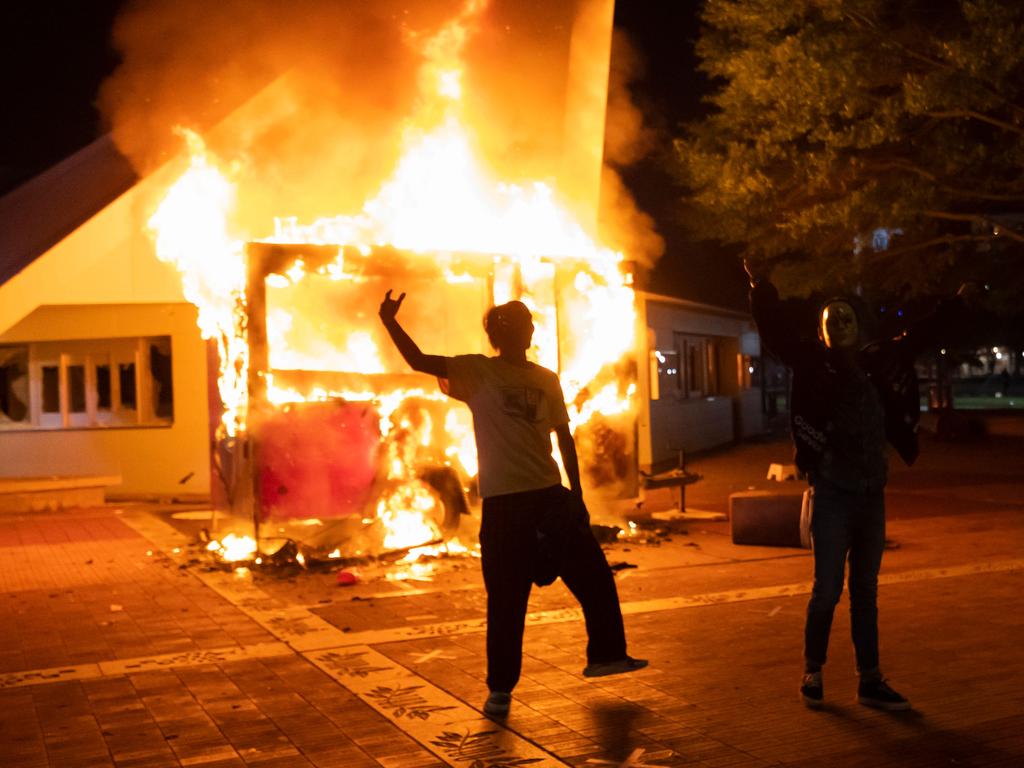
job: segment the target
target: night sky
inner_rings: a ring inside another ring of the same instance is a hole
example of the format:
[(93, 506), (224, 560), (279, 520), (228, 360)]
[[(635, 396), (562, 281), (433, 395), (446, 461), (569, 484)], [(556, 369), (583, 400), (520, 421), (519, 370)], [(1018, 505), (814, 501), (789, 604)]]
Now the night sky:
[[(111, 24), (125, 0), (64, 0), (46, 3), (5, 3), (2, 19), (4, 44), (0, 45), (2, 89), (6, 103), (0, 125), (0, 194), (8, 191), (94, 140), (103, 130), (94, 102), (100, 84), (116, 68), (119, 59), (109, 43)], [(700, 113), (704, 79), (695, 71), (696, 2), (659, 3), (646, 0), (618, 0), (615, 26), (626, 30), (645, 62), (645, 73), (633, 86), (633, 97), (657, 132), (658, 144), (648, 157), (622, 173), (642, 209), (653, 216), (667, 243), (666, 253), (652, 275), (651, 291), (741, 308), (745, 305), (744, 283), (738, 262), (711, 245), (692, 243), (675, 222), (674, 205), (680, 193), (673, 183), (669, 169), (672, 131), (682, 122)]]

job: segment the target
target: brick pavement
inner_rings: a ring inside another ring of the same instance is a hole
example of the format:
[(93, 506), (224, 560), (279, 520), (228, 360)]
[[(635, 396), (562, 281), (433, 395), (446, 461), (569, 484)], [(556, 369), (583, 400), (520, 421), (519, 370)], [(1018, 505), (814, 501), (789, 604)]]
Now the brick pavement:
[[(932, 484), (894, 474), (889, 533), (901, 546), (887, 552), (880, 595), (883, 665), (916, 706), (911, 713), (884, 714), (857, 706), (848, 616), (839, 606), (826, 676), (826, 710), (805, 711), (795, 694), (801, 624), (810, 565), (804, 551), (732, 547), (723, 524), (693, 524), (656, 548), (627, 542), (610, 548), (609, 558), (635, 560), (641, 567), (618, 573), (632, 651), (652, 658), (651, 668), (625, 677), (588, 680), (580, 675), (585, 638), (581, 622), (572, 619), (572, 600), (560, 585), (534, 592), (522, 680), (505, 730), (481, 719), (484, 635), (478, 630), (484, 605), (477, 567), (444, 571), (411, 590), (383, 581), (341, 590), (328, 575), (243, 579), (190, 565), (183, 538), (147, 510), (109, 508), (2, 518), (0, 522), (0, 617), (8, 630), (0, 638), (0, 766), (421, 766), (444, 765), (717, 766), (1024, 765), (1023, 562), (1019, 466), (1024, 443), (945, 448), (925, 466)], [(711, 485), (746, 484), (755, 470), (752, 458), (777, 447), (756, 446), (716, 460), (734, 468), (713, 477)], [(380, 642), (361, 642), (377, 631)]]

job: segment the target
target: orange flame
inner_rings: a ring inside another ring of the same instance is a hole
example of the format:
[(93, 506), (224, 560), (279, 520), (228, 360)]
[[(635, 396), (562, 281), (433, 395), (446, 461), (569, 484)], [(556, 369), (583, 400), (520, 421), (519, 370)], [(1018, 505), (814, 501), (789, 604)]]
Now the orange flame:
[[(546, 183), (510, 184), (490, 177), (460, 116), (462, 68), (460, 57), (474, 18), (487, 6), (486, 0), (469, 0), (460, 16), (431, 38), (417, 41), (426, 61), (421, 71), (422, 105), (405, 130), (403, 152), (391, 177), (356, 215), (328, 217), (303, 225), (293, 218), (276, 218), (269, 242), (355, 245), (368, 254), (370, 246), (391, 245), (417, 258), (434, 259), (445, 253), (501, 254), (493, 262), (493, 302), (519, 298), (530, 307), (536, 322), (534, 360), (559, 372), (575, 428), (597, 414), (628, 412), (635, 389), (609, 379), (609, 370), (635, 347), (634, 292), (621, 267), (624, 255), (597, 244)], [(202, 336), (217, 339), (222, 363), (218, 386), (226, 411), (222, 424), (230, 436), (246, 429), (248, 351), (242, 319), (246, 270), (243, 240), (229, 231), (228, 218), (235, 196), (230, 170), (220, 170), (195, 133), (183, 131), (192, 158), (189, 167), (169, 191), (148, 223), (155, 236), (157, 255), (180, 270), (187, 299), (198, 307)], [(276, 386), (271, 372), (267, 372), (267, 397), (271, 404), (336, 397), (375, 401), (380, 413), (388, 477), (395, 489), (378, 500), (377, 515), (388, 527), (387, 548), (412, 546), (439, 537), (428, 521), (438, 502), (435, 493), (413, 474), (416, 450), (440, 428), (432, 423), (393, 423), (392, 415), (410, 397), (444, 401), (440, 392), (399, 388), (388, 391), (337, 391), (326, 385), (306, 392)], [(303, 308), (294, 305), (267, 315), (270, 369), (333, 370), (371, 374), (385, 372), (385, 365), (369, 334), (356, 326), (350, 329), (343, 349), (314, 344), (302, 352), (288, 348), (287, 339)], [(460, 467), (468, 478), (476, 474), (476, 457), (468, 415), (452, 407), (444, 417), (444, 460)], [(303, 280), (307, 267), (299, 260), (285, 274), (268, 277), (270, 286), (288, 286)], [(332, 280), (359, 280), (340, 258), (318, 270)], [(561, 312), (587, 330), (559, 348)], [(555, 280), (559, 264), (574, 274), (570, 290), (559, 290)], [(453, 284), (476, 279), (444, 267), (446, 279)]]

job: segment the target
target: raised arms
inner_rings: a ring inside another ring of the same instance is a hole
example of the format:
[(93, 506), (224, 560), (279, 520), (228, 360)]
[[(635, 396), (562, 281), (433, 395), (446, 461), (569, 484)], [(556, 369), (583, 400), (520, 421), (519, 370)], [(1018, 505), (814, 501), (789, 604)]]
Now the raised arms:
[(442, 356), (425, 354), (405, 331), (397, 320), (397, 313), (406, 295), (403, 291), (397, 299), (392, 298), (392, 292), (389, 288), (379, 308), (379, 314), (381, 321), (399, 352), (413, 370), (442, 378), (448, 378), (447, 358)]

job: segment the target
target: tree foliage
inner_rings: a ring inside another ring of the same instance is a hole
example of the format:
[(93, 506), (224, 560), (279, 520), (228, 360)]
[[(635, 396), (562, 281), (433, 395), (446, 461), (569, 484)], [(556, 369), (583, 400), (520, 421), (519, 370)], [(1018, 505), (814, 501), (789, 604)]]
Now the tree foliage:
[[(708, 116), (687, 126), (675, 144), (680, 173), (688, 192), (684, 200), (685, 217), (698, 236), (741, 245), (745, 254), (791, 293), (860, 285), (889, 293), (947, 292), (963, 278), (989, 282), (1008, 298), (1024, 289), (1024, 2), (1011, 0), (705, 0), (697, 51), (711, 84)], [(888, 230), (887, 249), (874, 234)]]

